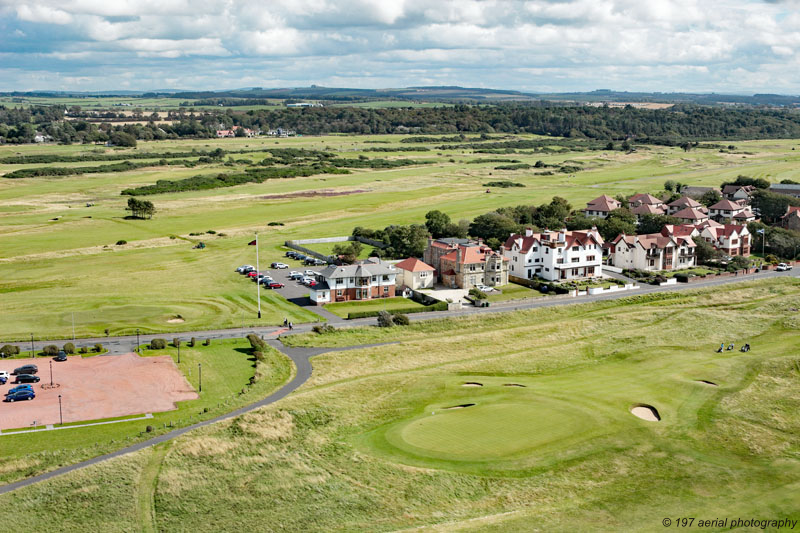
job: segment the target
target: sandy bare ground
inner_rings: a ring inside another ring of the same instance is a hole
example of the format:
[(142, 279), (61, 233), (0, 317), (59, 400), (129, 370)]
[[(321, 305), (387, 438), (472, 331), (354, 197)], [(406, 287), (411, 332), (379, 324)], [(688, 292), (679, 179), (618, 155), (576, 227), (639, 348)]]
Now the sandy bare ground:
[(645, 406), (636, 406), (631, 409), (631, 413), (635, 416), (641, 419), (652, 422), (657, 422), (661, 420), (656, 414), (652, 408)]
[[(53, 378), (59, 387), (51, 389), (43, 388), (50, 383), (49, 358), (5, 360), (0, 362), (0, 370), (12, 371), (16, 367), (31, 363), (36, 364), (39, 368), (40, 383), (34, 384), (36, 398), (29, 401), (0, 403), (0, 429), (27, 427), (35, 420), (38, 425), (59, 424), (58, 394), (62, 396), (63, 419), (65, 423), (173, 410), (177, 407), (175, 402), (196, 399), (198, 395), (179, 370), (169, 356), (141, 357), (133, 353), (117, 356), (71, 357), (65, 362), (53, 362)], [(12, 380), (0, 388), (3, 395), (13, 386)]]

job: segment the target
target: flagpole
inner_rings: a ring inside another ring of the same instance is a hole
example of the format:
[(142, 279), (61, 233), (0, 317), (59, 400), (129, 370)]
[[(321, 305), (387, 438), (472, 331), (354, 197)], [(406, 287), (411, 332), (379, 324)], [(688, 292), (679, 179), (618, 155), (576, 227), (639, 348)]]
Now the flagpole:
[[(258, 318), (261, 319), (261, 312), (260, 289), (261, 281), (256, 277), (257, 283), (257, 290), (258, 312)], [(257, 263), (256, 267), (257, 277), (260, 273), (259, 261), (258, 240), (258, 234), (256, 231), (256, 254), (257, 258), (256, 263)]]

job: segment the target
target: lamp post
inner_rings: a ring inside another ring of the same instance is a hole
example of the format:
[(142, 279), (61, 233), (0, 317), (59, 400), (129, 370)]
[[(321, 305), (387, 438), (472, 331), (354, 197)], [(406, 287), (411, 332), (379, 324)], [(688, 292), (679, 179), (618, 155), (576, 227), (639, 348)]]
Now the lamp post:
[(31, 356), (32, 358), (35, 357), (34, 340), (34, 336), (32, 332), (31, 335)]
[(201, 363), (198, 363), (198, 367), (199, 385), (199, 391), (197, 392), (202, 392), (202, 370)]
[(63, 425), (63, 421), (62, 404), (62, 398), (61, 394), (58, 395), (59, 403), (59, 407), (60, 425), (64, 426)]
[(140, 331), (138, 327), (136, 330), (137, 339), (136, 350), (137, 354), (138, 353), (140, 352), (139, 333)]
[(52, 388), (53, 386), (53, 381), (52, 364), (52, 358), (49, 362), (50, 364), (50, 384)]
[[(262, 316), (261, 312), (260, 289), (261, 281), (256, 277), (257, 293), (258, 311), (258, 317), (260, 320)], [(258, 233), (256, 232), (256, 276), (260, 274), (259, 259), (258, 240)]]
[(72, 336), (73, 342), (75, 339), (75, 325), (74, 316), (74, 312), (72, 312)]
[(178, 339), (177, 346), (177, 363), (180, 364), (180, 343), (181, 345), (180, 339)]

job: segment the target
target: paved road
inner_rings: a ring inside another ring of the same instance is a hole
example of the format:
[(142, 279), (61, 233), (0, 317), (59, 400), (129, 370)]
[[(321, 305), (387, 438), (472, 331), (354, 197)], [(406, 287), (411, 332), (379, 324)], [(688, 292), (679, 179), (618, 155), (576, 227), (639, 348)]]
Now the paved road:
[[(340, 348), (288, 348), (274, 337), (290, 333), (281, 327), (264, 327), (260, 328), (241, 328), (209, 331), (185, 332), (175, 336), (219, 339), (224, 338), (239, 338), (250, 331), (271, 338), (268, 343), (291, 358), (298, 371), (293, 379), (274, 393), (259, 401), (226, 414), (160, 435), (149, 440), (132, 445), (113, 452), (0, 487), (0, 494), (6, 493), (27, 486), (79, 469), (146, 448), (175, 438), (197, 428), (234, 417), (280, 400), (295, 390), (308, 380), (312, 371), (310, 357), (323, 353), (355, 349), (380, 345), (362, 345)], [(610, 293), (598, 296), (586, 296), (570, 298), (543, 298), (502, 303), (486, 308), (466, 308), (460, 311), (420, 313), (408, 315), (411, 320), (428, 320), (436, 318), (501, 312), (522, 309), (530, 309), (608, 300), (645, 294), (711, 287), (739, 282), (780, 277), (794, 277), (794, 271), (780, 272), (769, 271), (753, 275), (709, 280), (692, 284), (680, 284), (672, 286), (644, 286), (639, 290)], [(90, 345), (96, 342), (103, 342), (112, 349), (112, 353), (129, 352), (136, 341), (136, 335), (112, 338), (76, 340), (76, 345)], [(375, 323), (375, 319), (344, 320), (337, 317), (333, 322), (336, 326), (355, 326)], [(302, 324), (294, 328), (293, 334), (309, 331), (313, 324)], [(143, 343), (164, 334), (140, 335), (140, 341)], [(38, 346), (48, 344), (42, 340)]]

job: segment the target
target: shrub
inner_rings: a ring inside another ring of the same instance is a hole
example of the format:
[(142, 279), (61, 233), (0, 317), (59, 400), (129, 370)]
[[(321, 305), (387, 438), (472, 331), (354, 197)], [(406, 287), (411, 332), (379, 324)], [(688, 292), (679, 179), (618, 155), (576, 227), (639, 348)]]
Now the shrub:
[(205, 339), (203, 343), (202, 342), (203, 346), (209, 346), (211, 344), (211, 340), (209, 339)]
[(121, 239), (116, 242), (116, 245), (120, 246), (122, 245), (126, 245), (127, 243), (127, 241)]
[(110, 332), (109, 328), (105, 328), (104, 331), (105, 335), (108, 336), (109, 336)]
[(172, 343), (173, 347), (179, 347), (181, 343), (181, 340), (178, 338), (174, 338)]
[(193, 336), (187, 344), (188, 347), (194, 347), (196, 343), (196, 340)]
[(379, 311), (377, 317), (377, 323), (379, 327), (391, 327), (394, 325), (391, 314), (385, 311)]
[(267, 359), (262, 351), (254, 351), (253, 356), (254, 354), (255, 359), (260, 362), (263, 362)]
[(778, 264), (779, 260), (778, 261), (778, 257), (773, 254), (767, 254), (764, 259), (766, 263), (773, 264)]
[(477, 300), (482, 300), (487, 298), (487, 295), (482, 291), (476, 288), (471, 288), (469, 291), (469, 295), (473, 298)]
[(69, 343), (64, 344), (62, 349), (65, 353), (70, 354), (74, 354), (75, 352), (75, 346), (73, 343), (67, 342)]
[(277, 222), (273, 221), (268, 223), (268, 226), (284, 226), (284, 223), (282, 222)]
[(250, 343), (253, 350), (258, 351), (265, 351), (267, 348), (267, 344), (257, 335), (252, 333), (247, 335), (247, 339)]
[(84, 354), (88, 353), (89, 350), (88, 349), (86, 346), (81, 346), (79, 350), (79, 353)]
[(149, 348), (153, 350), (165, 349), (167, 345), (166, 339), (162, 339), (158, 338), (160, 339), (152, 339), (149, 345)]
[(410, 322), (408, 316), (404, 314), (396, 314), (392, 316), (392, 320), (395, 325), (401, 326), (405, 326), (409, 325)]
[(335, 327), (329, 324), (325, 324), (321, 325), (316, 325), (311, 328), (314, 333), (321, 334), (332, 333), (336, 331)]
[(98, 353), (102, 352), (103, 350), (104, 349), (102, 344), (98, 343), (94, 345), (94, 351)]
[(146, 430), (144, 430), (148, 433), (150, 433), (154, 431), (154, 427), (150, 425), (148, 425), (147, 427), (146, 425)]
[(218, 233), (214, 230), (207, 230), (206, 233), (209, 234), (213, 234), (211, 235)]
[(48, 345), (43, 348), (42, 353), (47, 356), (54, 356), (58, 354), (59, 350), (58, 346), (54, 345)]
[(20, 354), (20, 347), (13, 345), (9, 345), (8, 344), (0, 348), (0, 357), (4, 358)]

